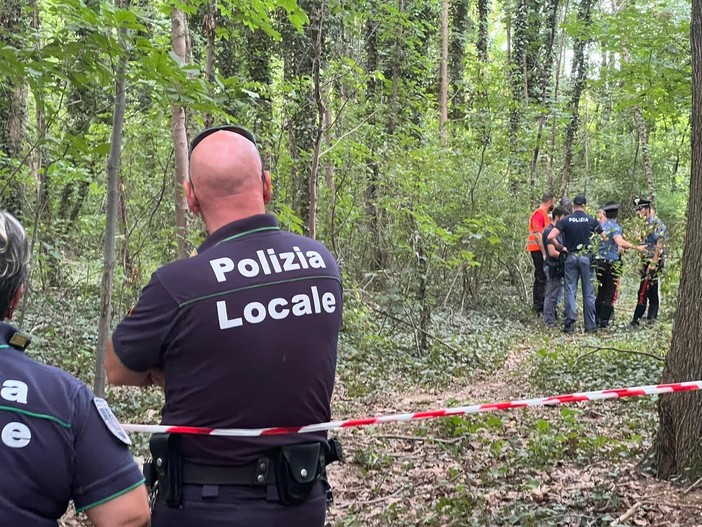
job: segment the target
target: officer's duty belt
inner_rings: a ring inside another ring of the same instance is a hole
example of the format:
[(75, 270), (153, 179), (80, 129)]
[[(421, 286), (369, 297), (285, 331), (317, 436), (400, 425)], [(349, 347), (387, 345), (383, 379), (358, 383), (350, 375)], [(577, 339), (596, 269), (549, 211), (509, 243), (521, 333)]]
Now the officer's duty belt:
[(183, 460), (182, 467), (182, 483), (197, 485), (241, 485), (260, 486), (277, 483), (273, 464), (273, 460), (267, 457), (262, 457), (254, 462), (241, 466), (220, 466), (201, 464)]

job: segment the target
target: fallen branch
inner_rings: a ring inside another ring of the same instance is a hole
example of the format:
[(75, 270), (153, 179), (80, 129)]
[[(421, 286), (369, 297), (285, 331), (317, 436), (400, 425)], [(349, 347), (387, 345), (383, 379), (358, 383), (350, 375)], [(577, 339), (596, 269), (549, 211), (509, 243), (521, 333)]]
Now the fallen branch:
[(599, 351), (603, 351), (608, 350), (617, 352), (622, 353), (627, 353), (646, 356), (656, 359), (664, 363), (665, 358), (655, 354), (643, 351), (619, 348), (610, 346), (581, 345), (580, 348), (588, 348), (593, 349), (593, 351), (587, 352), (578, 356), (575, 363), (586, 356), (591, 355)]
[(688, 493), (693, 489), (701, 482), (702, 482), (702, 477), (695, 481), (695, 482), (685, 489), (683, 490), (682, 494), (684, 495)]
[(460, 441), (466, 437), (462, 436), (456, 438), (448, 439), (444, 439), (431, 436), (410, 436), (400, 435), (384, 434), (382, 435), (373, 435), (374, 438), (390, 439), (405, 440), (409, 441), (432, 442), (448, 444), (454, 444)]
[(632, 506), (614, 522), (614, 526), (624, 522), (634, 515), (637, 510), (643, 505), (643, 501), (638, 501)]

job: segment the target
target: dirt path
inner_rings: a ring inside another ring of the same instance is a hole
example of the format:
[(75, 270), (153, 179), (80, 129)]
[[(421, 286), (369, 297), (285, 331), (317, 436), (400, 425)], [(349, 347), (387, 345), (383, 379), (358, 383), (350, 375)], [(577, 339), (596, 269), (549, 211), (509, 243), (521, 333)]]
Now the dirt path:
[[(500, 464), (508, 462), (506, 458), (490, 459), (483, 431), (458, 437), (446, 437), (417, 430), (418, 423), (403, 423), (359, 429), (344, 430), (337, 434), (346, 446), (347, 463), (330, 467), (330, 480), (335, 490), (335, 503), (330, 509), (327, 526), (422, 525), (442, 526), (483, 525), (547, 525), (570, 526), (601, 525), (649, 525), (689, 527), (702, 526), (702, 493), (698, 489), (699, 482), (684, 489), (641, 475), (631, 461), (598, 461), (576, 464), (566, 461), (545, 469), (536, 469), (528, 476), (535, 482), (528, 492), (523, 485), (492, 484), (485, 480), (483, 468), (500, 470)], [(340, 406), (355, 413), (334, 418), (344, 418), (419, 411), (459, 405), (550, 395), (530, 393), (529, 378), (529, 358), (536, 348), (523, 344), (514, 348), (508, 358), (494, 374), (473, 380), (470, 384), (443, 392), (435, 391), (387, 394), (366, 408), (345, 400)], [(525, 434), (523, 429), (534, 425), (534, 415), (515, 412), (502, 433)], [(536, 511), (543, 510), (548, 520), (521, 520), (514, 514), (512, 504), (517, 501)], [(601, 408), (588, 413), (593, 417), (587, 425), (604, 435), (611, 426)], [(547, 420), (553, 417), (553, 409), (530, 409), (531, 413), (541, 411)], [(456, 517), (456, 510), (463, 511), (464, 518)], [(525, 441), (521, 448), (532, 448)]]

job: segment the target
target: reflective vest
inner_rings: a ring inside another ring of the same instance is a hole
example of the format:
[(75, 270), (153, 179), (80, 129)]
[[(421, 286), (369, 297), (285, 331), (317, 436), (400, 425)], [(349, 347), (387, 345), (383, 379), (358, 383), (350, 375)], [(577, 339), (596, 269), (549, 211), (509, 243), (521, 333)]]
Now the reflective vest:
[(537, 208), (530, 218), (529, 225), (529, 234), (527, 244), (527, 251), (529, 252), (540, 251), (540, 248), (537, 242), (537, 238), (543, 230), (543, 228), (537, 231), (535, 226), (533, 224), (533, 220), (536, 213), (541, 213), (544, 218), (544, 227), (549, 225), (550, 221), (548, 214), (541, 209), (542, 208)]

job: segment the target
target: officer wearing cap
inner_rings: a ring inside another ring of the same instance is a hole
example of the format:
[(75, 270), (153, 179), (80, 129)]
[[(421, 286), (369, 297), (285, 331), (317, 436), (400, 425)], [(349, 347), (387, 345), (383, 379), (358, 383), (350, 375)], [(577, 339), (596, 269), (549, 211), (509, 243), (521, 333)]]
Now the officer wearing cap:
[(617, 222), (620, 206), (617, 202), (609, 201), (600, 208), (605, 219), (600, 223), (607, 238), (601, 242), (594, 260), (594, 267), (597, 279), (598, 289), (595, 301), (596, 321), (600, 328), (607, 328), (614, 310), (614, 305), (618, 294), (618, 290), (621, 274), (621, 264), (620, 249), (627, 249), (644, 250), (644, 246), (635, 246), (623, 238), (622, 228)]
[(633, 205), (638, 216), (645, 219), (647, 234), (642, 243), (644, 247), (640, 272), (641, 278), (637, 298), (637, 303), (631, 324), (633, 326), (638, 326), (648, 307), (647, 322), (654, 322), (657, 318), (660, 303), (659, 286), (659, 277), (665, 263), (666, 251), (665, 246), (668, 236), (667, 228), (655, 213), (652, 201), (641, 197), (633, 199)]
[[(237, 126), (223, 126), (203, 131), (190, 144), (190, 180), (184, 185), (189, 209), (203, 218), (209, 235), (193, 257), (168, 264), (155, 271), (132, 312), (118, 324), (107, 350), (106, 369), (111, 383), (141, 386), (165, 383), (164, 424), (224, 428), (296, 427), (329, 421), (342, 311), (342, 286), (337, 262), (320, 242), (281, 230), (275, 217), (264, 212), (271, 197), (271, 182), (251, 133)], [(176, 436), (152, 438), (151, 445), (159, 491), (152, 518), (154, 526), (205, 525), (270, 526), (324, 526), (327, 498), (324, 466), (334, 449), (325, 432), (250, 437)]]
[[(85, 384), (59, 369), (35, 362), (23, 353), (30, 339), (8, 323), (0, 322), (0, 464), (2, 471), (0, 478), (0, 526), (55, 526), (72, 499), (77, 510), (85, 512), (96, 527), (147, 526), (150, 518), (144, 480), (128, 449), (129, 440), (104, 400), (95, 397)], [(0, 311), (3, 319), (10, 319), (22, 295), (29, 256), (29, 250), (26, 233), (18, 221), (6, 211), (0, 211)]]
[[(592, 276), (592, 255), (591, 238), (594, 232), (604, 237), (602, 228), (598, 221), (583, 210), (587, 202), (585, 195), (579, 194), (573, 200), (574, 212), (559, 221), (549, 235), (548, 239), (558, 251), (566, 251), (568, 255), (565, 264), (565, 297), (564, 332), (573, 333), (575, 329), (575, 302), (578, 280), (580, 280), (582, 289), (585, 332), (591, 332), (596, 331), (595, 311), (595, 300)], [(562, 232), (563, 244), (558, 243), (557, 238)]]

